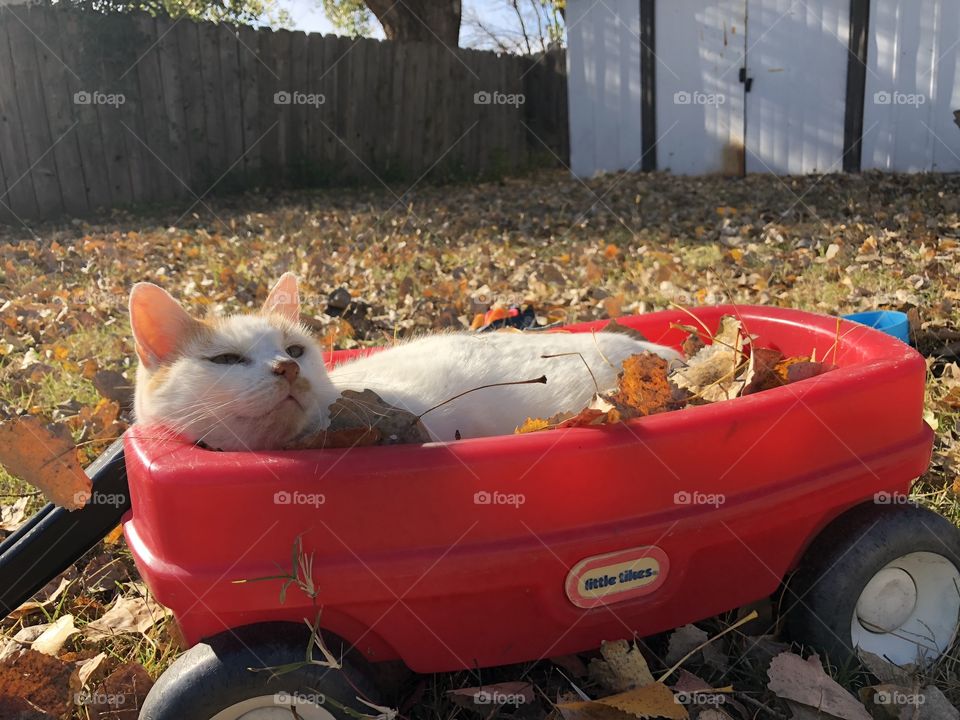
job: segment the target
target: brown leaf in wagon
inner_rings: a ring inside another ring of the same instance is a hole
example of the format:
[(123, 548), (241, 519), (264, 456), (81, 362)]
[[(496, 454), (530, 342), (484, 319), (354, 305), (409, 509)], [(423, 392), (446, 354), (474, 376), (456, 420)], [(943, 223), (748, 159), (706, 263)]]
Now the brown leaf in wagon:
[(692, 326), (674, 325), (689, 333), (683, 349), (694, 352), (684, 365), (669, 372), (667, 362), (658, 356), (647, 352), (631, 356), (622, 363), (616, 387), (596, 394), (588, 407), (549, 418), (527, 418), (515, 431), (518, 435), (549, 429), (606, 425), (699, 404), (707, 404), (764, 391), (820, 375), (836, 368), (833, 364), (815, 361), (809, 356), (784, 357), (778, 349), (757, 346), (757, 339), (745, 332), (740, 321), (732, 316), (723, 316), (710, 345), (704, 345), (699, 339), (700, 330)]

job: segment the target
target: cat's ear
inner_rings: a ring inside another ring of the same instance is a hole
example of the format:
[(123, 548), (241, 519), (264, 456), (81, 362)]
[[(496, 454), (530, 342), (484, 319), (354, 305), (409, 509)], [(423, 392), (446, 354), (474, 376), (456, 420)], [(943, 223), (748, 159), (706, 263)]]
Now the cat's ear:
[(282, 316), (294, 323), (298, 323), (300, 315), (300, 306), (297, 277), (292, 273), (288, 272), (283, 274), (270, 292), (260, 311), (264, 314), (274, 313)]
[(195, 335), (200, 323), (189, 315), (171, 295), (161, 288), (151, 283), (143, 282), (134, 285), (131, 291), (129, 303), (130, 320), (137, 354), (144, 366), (152, 370), (171, 358), (182, 346), (188, 340)]

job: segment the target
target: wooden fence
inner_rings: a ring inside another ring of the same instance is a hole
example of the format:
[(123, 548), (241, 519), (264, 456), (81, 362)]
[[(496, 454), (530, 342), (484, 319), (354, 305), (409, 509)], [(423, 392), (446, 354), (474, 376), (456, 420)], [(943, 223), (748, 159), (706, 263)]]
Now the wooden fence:
[(347, 183), (400, 184), (403, 188), (422, 178), (464, 177), (509, 172), (542, 160), (567, 162), (565, 59), (562, 52), (531, 58), (416, 43), (407, 44), (157, 18), (145, 14), (102, 16), (59, 7), (9, 6), (0, 8), (0, 220), (87, 214), (102, 208), (157, 201), (199, 202), (211, 193), (243, 189)]

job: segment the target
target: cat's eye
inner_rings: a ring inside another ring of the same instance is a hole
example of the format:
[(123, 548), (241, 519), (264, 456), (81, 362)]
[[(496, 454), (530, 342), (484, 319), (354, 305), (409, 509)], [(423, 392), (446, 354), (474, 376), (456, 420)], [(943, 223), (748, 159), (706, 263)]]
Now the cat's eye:
[(286, 352), (290, 357), (294, 358), (298, 358), (302, 356), (305, 350), (304, 346), (297, 344), (286, 347)]
[(217, 364), (230, 365), (239, 364), (244, 362), (244, 359), (241, 355), (232, 353), (226, 353), (208, 358), (210, 362)]

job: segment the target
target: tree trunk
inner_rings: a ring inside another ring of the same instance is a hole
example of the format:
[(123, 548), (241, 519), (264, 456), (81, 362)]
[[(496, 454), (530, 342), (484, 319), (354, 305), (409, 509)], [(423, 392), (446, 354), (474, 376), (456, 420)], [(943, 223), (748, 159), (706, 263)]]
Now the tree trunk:
[(367, 5), (380, 21), (387, 39), (403, 41), (440, 42), (449, 47), (458, 47), (462, 8), (460, 0), (365, 0)]

